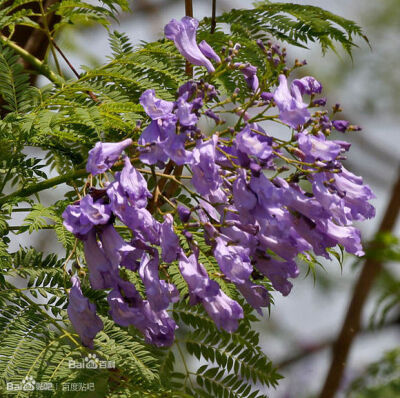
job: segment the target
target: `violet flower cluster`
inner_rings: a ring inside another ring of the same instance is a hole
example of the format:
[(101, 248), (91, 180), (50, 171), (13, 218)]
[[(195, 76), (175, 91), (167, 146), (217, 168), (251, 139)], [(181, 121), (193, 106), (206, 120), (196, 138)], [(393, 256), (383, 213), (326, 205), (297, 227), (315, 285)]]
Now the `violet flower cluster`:
[[(196, 44), (197, 21), (187, 16), (180, 21), (172, 20), (165, 28), (166, 37), (172, 40), (183, 56), (193, 64), (208, 69), (207, 78), (196, 81), (190, 80), (179, 88), (175, 102), (158, 98), (154, 90), (146, 90), (139, 100), (150, 121), (136, 142), (130, 138), (118, 143), (99, 143), (89, 152), (87, 171), (95, 176), (105, 173), (118, 162), (120, 169), (105, 187), (89, 189), (89, 193), (74, 204), (68, 206), (63, 214), (65, 227), (82, 241), (91, 287), (96, 290), (107, 290), (111, 317), (121, 326), (134, 326), (143, 334), (148, 342), (160, 346), (171, 345), (177, 325), (167, 312), (169, 306), (180, 299), (178, 289), (171, 283), (168, 270), (172, 263), (176, 264), (188, 288), (190, 305), (201, 304), (219, 328), (234, 332), (244, 314), (241, 305), (225, 293), (217, 281), (222, 279), (234, 285), (246, 301), (260, 313), (270, 304), (266, 280), (283, 295), (289, 294), (292, 287), (291, 279), (299, 275), (296, 259), (300, 253), (308, 257), (311, 253), (330, 259), (329, 249), (339, 244), (350, 254), (363, 255), (360, 232), (352, 223), (374, 217), (374, 208), (369, 202), (374, 196), (370, 188), (341, 164), (350, 146), (346, 141), (328, 139), (331, 130), (345, 131), (359, 129), (342, 120), (330, 120), (326, 112), (311, 112), (312, 107), (325, 105), (326, 99), (314, 99), (322, 90), (322, 85), (310, 76), (288, 82), (282, 66), (285, 54), (276, 46), (257, 43), (277, 70), (277, 88), (263, 92), (255, 66), (233, 61), (241, 46), (234, 45), (224, 60), (205, 41)], [(77, 277), (73, 277), (68, 312), (72, 323), (85, 345), (92, 347), (94, 335), (103, 327), (93, 304), (83, 297)], [(252, 102), (244, 106), (227, 109), (219, 99), (219, 92), (211, 82), (216, 69), (224, 71), (239, 70), (247, 84)], [(154, 209), (155, 191), (150, 193), (145, 173), (179, 183), (190, 199), (191, 205), (179, 202), (179, 198), (161, 196), (164, 200), (162, 220)], [(199, 246), (195, 238), (199, 231), (203, 232), (205, 240), (221, 271), (211, 274), (199, 260)], [(199, 119), (206, 119), (218, 126), (224, 125), (221, 115), (225, 112), (239, 116), (237, 125), (206, 136), (199, 127)], [(292, 139), (286, 141), (274, 136), (260, 125), (262, 120), (278, 120), (293, 129)], [(166, 164), (174, 166), (169, 170), (183, 166), (192, 186), (165, 172), (157, 174), (157, 168), (166, 170)], [(145, 295), (140, 294), (136, 285), (120, 276), (123, 268), (135, 273), (144, 287)], [(131, 239), (126, 242), (117, 229), (123, 226), (130, 231)], [(267, 110), (278, 108), (279, 116), (266, 116)], [(251, 117), (251, 105), (257, 107), (257, 116)]]

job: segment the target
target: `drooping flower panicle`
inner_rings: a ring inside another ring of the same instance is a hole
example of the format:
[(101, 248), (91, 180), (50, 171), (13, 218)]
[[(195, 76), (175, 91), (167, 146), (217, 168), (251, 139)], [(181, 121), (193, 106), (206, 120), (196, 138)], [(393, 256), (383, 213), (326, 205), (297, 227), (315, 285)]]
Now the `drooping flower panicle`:
[[(342, 162), (350, 146), (346, 141), (328, 139), (332, 129), (342, 132), (358, 129), (346, 121), (330, 119), (326, 112), (311, 112), (312, 107), (326, 104), (326, 98), (313, 98), (322, 93), (322, 85), (311, 76), (296, 79), (289, 85), (282, 68), (285, 61), (285, 51), (274, 45), (257, 43), (272, 66), (277, 69), (277, 87), (273, 91), (257, 75), (260, 71), (253, 65), (233, 60), (240, 50), (240, 45), (234, 45), (223, 60), (207, 42), (196, 43), (197, 20), (185, 16), (181, 21), (173, 20), (165, 27), (166, 38), (173, 40), (180, 53), (192, 64), (206, 67), (210, 74), (216, 69), (210, 59), (222, 68), (240, 70), (247, 84), (248, 102), (234, 108), (225, 108), (217, 90), (210, 82), (191, 80), (178, 87), (176, 101), (165, 101), (152, 88), (143, 92), (139, 101), (149, 119), (136, 143), (130, 138), (118, 143), (97, 143), (89, 153), (87, 169), (94, 176), (107, 172), (118, 161), (118, 168), (112, 180), (100, 188), (89, 190), (87, 195), (65, 209), (63, 215), (65, 228), (82, 241), (91, 287), (96, 290), (106, 290), (110, 316), (121, 326), (135, 326), (148, 342), (160, 346), (172, 344), (177, 325), (167, 312), (168, 307), (180, 298), (168, 268), (175, 264), (187, 286), (190, 305), (201, 304), (219, 328), (234, 332), (244, 315), (241, 305), (221, 289), (222, 281), (232, 283), (242, 297), (259, 313), (270, 304), (270, 291), (258, 279), (267, 279), (275, 290), (286, 296), (292, 289), (291, 279), (298, 277), (297, 257), (313, 254), (330, 259), (330, 249), (339, 244), (348, 252), (359, 256), (363, 254), (360, 232), (352, 223), (374, 217), (375, 211), (369, 201), (375, 197), (363, 180), (343, 167)], [(71, 320), (83, 343), (91, 347), (95, 335), (101, 327), (94, 305), (82, 296), (78, 279), (74, 276), (68, 310)], [(264, 115), (276, 105), (280, 121), (293, 129), (291, 139), (286, 141), (274, 136), (272, 126), (265, 130), (261, 124), (263, 119), (275, 120), (277, 116)], [(206, 135), (199, 129), (204, 118), (218, 128), (225, 123), (221, 113), (228, 113), (238, 118), (235, 126)], [(214, 258), (213, 272), (200, 262), (200, 238)], [(140, 294), (136, 285), (121, 276), (127, 272), (133, 272), (144, 287), (144, 295)], [(178, 184), (183, 191), (174, 198), (169, 191), (172, 184)], [(147, 175), (155, 180), (156, 188), (150, 193)], [(125, 240), (120, 234), (119, 227), (130, 233), (130, 240)], [(186, 167), (185, 181), (176, 171)], [(238, 89), (232, 94), (232, 102), (236, 101)]]

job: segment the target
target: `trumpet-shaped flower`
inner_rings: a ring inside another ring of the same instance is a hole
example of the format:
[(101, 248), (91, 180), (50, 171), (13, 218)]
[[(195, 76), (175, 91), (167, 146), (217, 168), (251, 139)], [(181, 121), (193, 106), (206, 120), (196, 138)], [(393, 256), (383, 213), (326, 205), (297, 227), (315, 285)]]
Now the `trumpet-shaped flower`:
[(165, 36), (169, 39), (174, 41), (175, 45), (181, 54), (192, 64), (206, 67), (209, 73), (216, 71), (214, 67), (207, 57), (203, 54), (196, 41), (196, 35), (199, 22), (195, 19), (187, 16), (180, 21), (173, 19), (165, 26)]
[(89, 155), (86, 167), (86, 169), (90, 174), (96, 175), (104, 172), (111, 168), (118, 159), (125, 148), (126, 148), (132, 144), (132, 139), (129, 138), (119, 143), (106, 143), (100, 142), (96, 143), (95, 147), (89, 151)]
[(280, 112), (280, 119), (291, 127), (296, 128), (300, 125), (302, 125), (310, 119), (310, 114), (307, 108), (307, 104), (303, 102), (301, 91), (297, 85), (293, 86), (291, 90), (289, 90), (287, 80), (285, 75), (281, 74), (279, 77), (279, 86), (274, 92), (273, 98)]
[(75, 276), (71, 277), (72, 287), (69, 293), (69, 303), (67, 309), (68, 316), (75, 330), (79, 335), (83, 344), (84, 345), (92, 349), (94, 348), (93, 343), (94, 338), (99, 331), (103, 329), (103, 323), (96, 313), (96, 308), (95, 304), (91, 303), (88, 298), (84, 297), (81, 290), (79, 278)]

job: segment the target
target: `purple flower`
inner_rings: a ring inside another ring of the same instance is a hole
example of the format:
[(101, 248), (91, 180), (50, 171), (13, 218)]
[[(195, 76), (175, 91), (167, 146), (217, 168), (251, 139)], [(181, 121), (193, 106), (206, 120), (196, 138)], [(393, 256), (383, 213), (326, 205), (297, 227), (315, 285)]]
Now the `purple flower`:
[(203, 54), (208, 58), (212, 59), (217, 63), (221, 63), (221, 59), (220, 58), (211, 46), (204, 40), (198, 44), (198, 46)]
[(332, 126), (332, 125), (331, 121), (327, 115), (323, 115), (323, 116), (319, 118), (319, 129), (324, 132), (329, 132)]
[(100, 248), (96, 238), (96, 234), (93, 229), (87, 236), (86, 240), (83, 241), (86, 263), (89, 270), (89, 280), (93, 289), (98, 290), (113, 288), (115, 281), (115, 277), (118, 276), (118, 268), (112, 265), (110, 261), (106, 256), (102, 248)]
[(124, 258), (135, 251), (135, 248), (131, 245), (124, 241), (120, 235), (116, 230), (113, 225), (110, 224), (100, 231), (100, 238), (102, 243), (102, 247), (105, 254), (108, 259), (114, 268), (118, 268)]
[(63, 219), (63, 224), (68, 231), (79, 237), (83, 237), (93, 228), (93, 224), (88, 218), (84, 213), (83, 215), (80, 205), (68, 205), (64, 211), (62, 215)]
[(150, 212), (146, 209), (142, 208), (135, 208), (133, 207), (128, 209), (120, 220), (126, 225), (143, 241), (149, 242), (153, 244), (160, 244), (160, 223), (154, 219)]
[(188, 258), (182, 251), (179, 258), (179, 268), (182, 275), (188, 285), (190, 297), (190, 304), (193, 305), (207, 297), (213, 297), (218, 294), (220, 288), (217, 282), (210, 279), (204, 266), (198, 262), (198, 260), (195, 254), (191, 254)]
[(166, 310), (155, 312), (152, 308), (148, 302), (144, 302), (144, 312), (146, 316), (147, 322), (146, 326), (143, 331), (147, 343), (154, 345), (158, 347), (162, 347), (171, 346), (174, 340), (174, 332), (177, 326), (173, 319), (171, 319)]
[(174, 231), (173, 226), (173, 218), (171, 214), (166, 214), (164, 217), (164, 221), (161, 227), (160, 242), (162, 250), (162, 260), (169, 263), (176, 260), (180, 251), (180, 246), (178, 237)]
[(121, 172), (116, 175), (116, 180), (119, 181), (119, 187), (129, 199), (132, 205), (139, 208), (143, 208), (147, 206), (147, 199), (152, 196), (147, 187), (147, 183), (141, 173), (136, 170), (132, 165), (128, 157), (124, 158), (125, 165)]
[(259, 81), (257, 75), (257, 67), (254, 66), (248, 63), (247, 64), (235, 63), (234, 66), (236, 67), (241, 71), (245, 78), (245, 80), (248, 86), (252, 91), (256, 91), (258, 89), (259, 85)]
[(174, 136), (175, 132), (177, 119), (175, 115), (170, 115), (166, 117), (152, 121), (143, 131), (138, 141), (139, 145), (143, 146), (140, 150), (141, 153), (140, 158), (144, 163), (152, 165), (159, 163), (164, 163), (168, 160), (168, 156), (165, 151), (166, 142), (170, 136)]
[(327, 186), (329, 185), (328, 181), (331, 177), (331, 173), (316, 173), (308, 177), (311, 182), (314, 196), (318, 201), (329, 213), (331, 218), (338, 222), (342, 224), (347, 224), (347, 217), (342, 198), (338, 194), (335, 190)]
[(333, 186), (343, 199), (345, 205), (350, 211), (352, 221), (353, 220), (363, 220), (375, 217), (375, 208), (367, 201), (375, 198), (374, 194), (368, 185), (363, 185), (363, 179), (353, 174), (342, 166), (342, 171), (339, 173), (334, 173), (332, 176), (334, 180)]
[(137, 271), (140, 265), (140, 260), (142, 257), (144, 251), (142, 249), (134, 247), (134, 249), (133, 250), (128, 252), (124, 252), (122, 257), (121, 260), (120, 265), (132, 271)]
[(330, 238), (334, 240), (338, 243), (344, 247), (347, 252), (354, 254), (357, 256), (362, 256), (365, 254), (362, 248), (360, 231), (356, 228), (351, 226), (342, 226), (335, 224), (332, 220), (326, 219), (328, 220), (318, 220), (317, 225), (318, 229), (324, 233)]
[(327, 140), (324, 134), (320, 132), (317, 136), (307, 133), (303, 132), (298, 134), (298, 142), (300, 150), (304, 152), (306, 155), (305, 161), (311, 162), (317, 160), (331, 161), (335, 160), (342, 150), (342, 146), (335, 141), (331, 140), (332, 141)]
[(306, 195), (304, 191), (296, 184), (290, 184), (285, 180), (281, 178), (275, 178), (275, 183), (279, 185), (282, 191), (282, 203), (283, 203), (290, 208), (295, 210), (305, 216), (313, 220), (321, 218), (325, 218), (329, 216), (329, 214), (323, 207), (319, 201)]
[(260, 95), (260, 96), (263, 101), (270, 102), (272, 99), (273, 101), (273, 93), (267, 92), (262, 92)]
[(185, 144), (187, 140), (187, 136), (183, 131), (180, 135), (175, 134), (171, 134), (168, 139), (164, 146), (164, 151), (177, 165), (192, 164), (193, 156), (192, 152), (185, 150)]
[(316, 228), (316, 223), (306, 217), (302, 216), (300, 217), (293, 217), (293, 224), (297, 231), (307, 242), (311, 244), (315, 254), (330, 259), (330, 257), (326, 250), (329, 247), (333, 247), (336, 245), (336, 241), (330, 238), (325, 234)]
[(293, 260), (299, 253), (312, 249), (312, 246), (301, 236), (297, 232), (293, 225), (291, 215), (286, 209), (276, 209), (270, 209), (270, 216), (263, 220), (260, 218), (259, 223), (264, 222), (260, 227), (260, 231), (258, 235), (259, 243), (260, 248), (270, 250), (282, 258), (289, 261)]
[(216, 245), (214, 252), (215, 257), (222, 271), (229, 280), (235, 283), (240, 284), (245, 283), (248, 279), (253, 269), (249, 257), (249, 249), (240, 246), (230, 245), (227, 240), (217, 236), (216, 241)]
[(88, 232), (92, 229), (94, 225), (98, 225), (105, 224), (109, 221), (111, 212), (110, 210), (110, 206), (102, 203), (101, 200), (94, 202), (91, 195), (87, 195), (81, 199), (78, 205), (68, 205), (62, 215), (63, 219), (64, 219), (63, 224), (65, 228), (79, 238), (83, 239)]
[(261, 307), (265, 307), (269, 306), (270, 302), (268, 292), (264, 287), (253, 283), (251, 281), (247, 281), (243, 284), (237, 284), (236, 286), (248, 303), (262, 315)]
[(176, 115), (181, 125), (186, 127), (193, 126), (197, 123), (198, 119), (198, 117), (193, 113), (192, 112), (193, 105), (185, 100), (184, 98), (180, 97), (177, 101), (177, 108)]
[(80, 200), (80, 207), (82, 215), (86, 216), (89, 221), (94, 225), (98, 225), (105, 224), (109, 221), (111, 213), (109, 206), (100, 202), (102, 201), (93, 202), (93, 198), (91, 195), (87, 195)]
[(125, 148), (126, 148), (132, 144), (132, 140), (130, 138), (118, 143), (104, 143), (100, 142), (96, 143), (95, 147), (89, 151), (89, 155), (86, 167), (87, 172), (96, 175), (104, 172), (111, 168), (118, 159)]
[(221, 183), (221, 178), (219, 174), (220, 169), (216, 162), (216, 147), (218, 136), (213, 135), (211, 139), (197, 143), (196, 147), (193, 151), (193, 162), (192, 169), (193, 175), (192, 182), (197, 191), (202, 195), (205, 195), (217, 189)]
[[(226, 146), (219, 144), (217, 148), (221, 149), (216, 151), (216, 161), (218, 165), (220, 165), (225, 168), (232, 168), (234, 164), (235, 165), (239, 165), (238, 158), (240, 155), (237, 150), (236, 146)], [(242, 155), (246, 156), (245, 154)]]
[(245, 211), (249, 211), (253, 209), (257, 204), (257, 196), (250, 189), (246, 181), (246, 174), (244, 170), (240, 170), (238, 174), (239, 174), (233, 185), (233, 194), (234, 202), (236, 207), (240, 212), (244, 210)]
[(312, 106), (314, 107), (321, 106), (325, 106), (327, 102), (327, 98), (325, 97), (321, 97), (323, 98), (316, 99), (312, 101)]
[(167, 308), (170, 302), (176, 302), (179, 298), (179, 293), (175, 286), (159, 279), (159, 262), (158, 253), (156, 252), (151, 260), (149, 254), (144, 254), (142, 258), (139, 270), (139, 274), (142, 279), (145, 286), (148, 300), (152, 308), (156, 313)]
[(121, 188), (121, 184), (117, 180), (111, 183), (107, 189), (107, 194), (110, 199), (110, 206), (115, 215), (136, 234), (138, 238), (144, 241), (147, 241), (153, 244), (159, 244), (159, 237), (160, 225), (152, 216), (148, 210), (142, 207), (136, 207), (135, 203), (131, 204), (123, 189)]
[(190, 219), (191, 211), (186, 207), (180, 204), (177, 207), (178, 214), (180, 219), (183, 223), (185, 223)]
[(294, 86), (289, 91), (286, 76), (282, 74), (279, 77), (279, 86), (274, 92), (274, 100), (280, 112), (280, 119), (291, 127), (296, 128), (300, 125), (302, 125), (310, 119), (310, 115), (307, 108), (307, 104), (303, 102), (300, 90), (298, 86)]
[(190, 80), (185, 83), (181, 85), (178, 89), (178, 97), (182, 97), (186, 99), (187, 100), (191, 98), (196, 93), (197, 89), (198, 86), (196, 82), (192, 80)]
[(124, 284), (123, 288), (125, 297), (123, 297), (119, 289), (114, 289), (109, 293), (107, 298), (110, 308), (110, 314), (116, 323), (122, 326), (128, 326), (132, 325), (138, 329), (145, 337), (146, 341), (159, 347), (165, 346), (169, 346), (173, 343), (174, 337), (174, 331), (177, 327), (174, 321), (168, 315), (166, 311), (155, 312), (150, 305), (150, 303), (137, 298), (134, 291), (130, 292)]
[(208, 109), (203, 113), (207, 116), (214, 120), (216, 124), (221, 124), (222, 122), (222, 121), (221, 117), (214, 112), (210, 109)]
[(338, 131), (341, 132), (345, 132), (348, 128), (350, 124), (349, 121), (343, 120), (333, 120), (332, 123), (333, 127)]
[[(250, 156), (254, 156), (260, 159), (264, 160), (270, 157), (272, 153), (272, 138), (267, 136), (263, 130), (258, 128), (258, 126), (250, 125), (246, 124), (244, 128), (237, 134), (236, 139), (236, 146), (238, 150), (245, 153)], [(260, 131), (258, 132), (254, 131), (252, 130)]]
[(368, 201), (376, 197), (369, 187), (363, 184), (362, 178), (358, 177), (351, 173), (342, 166), (342, 172), (338, 173), (318, 173), (308, 177), (312, 183), (314, 195), (324, 208), (328, 210), (333, 220), (341, 224), (346, 225), (353, 220), (363, 220), (374, 217), (375, 213), (375, 209)]
[(228, 212), (225, 217), (225, 223), (227, 226), (221, 228), (221, 232), (231, 240), (240, 246), (248, 248), (250, 255), (253, 253), (259, 243), (256, 237), (259, 231), (259, 227), (257, 223), (253, 224), (248, 224), (242, 223), (241, 216)]
[(309, 94), (307, 95), (316, 94), (320, 94), (322, 91), (322, 84), (319, 82), (314, 78), (310, 76), (307, 76), (300, 79), (294, 79), (292, 83), (292, 87), (297, 86), (299, 89), (301, 94)]
[(223, 329), (229, 332), (234, 332), (238, 327), (238, 320), (243, 318), (244, 315), (242, 307), (235, 301), (230, 298), (221, 290), (219, 290), (218, 294), (214, 296), (209, 297), (205, 297), (202, 302), (205, 309), (209, 315), (213, 320), (216, 324), (218, 328)]
[(120, 185), (119, 181), (116, 180), (107, 186), (107, 195), (110, 201), (110, 205), (112, 212), (122, 220), (130, 207), (131, 206), (126, 195)]
[(196, 41), (196, 34), (198, 26), (198, 21), (190, 17), (183, 17), (180, 22), (173, 18), (165, 27), (165, 36), (169, 39), (174, 41), (175, 45), (181, 54), (192, 64), (206, 67), (209, 73), (215, 72), (215, 70), (211, 62), (206, 57), (200, 49)]
[(71, 278), (72, 286), (69, 293), (69, 303), (67, 309), (69, 318), (76, 332), (79, 334), (82, 344), (92, 349), (94, 348), (93, 341), (94, 338), (99, 331), (103, 329), (103, 323), (96, 313), (96, 306), (83, 296), (78, 277), (74, 276)]
[(253, 176), (250, 181), (249, 185), (251, 190), (257, 197), (257, 202), (264, 217), (270, 214), (270, 208), (277, 208), (281, 207), (282, 199), (282, 191), (277, 188), (264, 174), (261, 174), (257, 177)]
[(153, 120), (156, 120), (164, 117), (172, 113), (173, 106), (174, 106), (173, 102), (167, 101), (157, 98), (155, 94), (155, 90), (151, 89), (147, 89), (141, 96), (140, 99), (140, 103), (143, 107), (148, 116)]
[(296, 264), (294, 261), (290, 261), (282, 262), (271, 258), (269, 259), (258, 258), (256, 262), (256, 266), (258, 270), (270, 280), (274, 288), (279, 291), (282, 295), (287, 296), (290, 292), (293, 284), (286, 279), (290, 278), (296, 278), (300, 274)]
[(118, 278), (113, 290), (109, 293), (107, 298), (110, 308), (110, 314), (116, 323), (122, 326), (127, 326), (134, 325), (140, 329), (140, 327), (144, 327), (146, 323), (146, 318), (143, 309), (144, 301), (141, 296), (132, 283), (119, 278)]
[[(206, 212), (209, 217), (218, 222), (221, 218), (221, 214), (220, 214), (215, 206), (202, 199), (199, 199), (199, 204), (202, 209)], [(212, 195), (207, 195), (206, 194), (205, 199), (212, 203), (212, 199), (209, 197)]]

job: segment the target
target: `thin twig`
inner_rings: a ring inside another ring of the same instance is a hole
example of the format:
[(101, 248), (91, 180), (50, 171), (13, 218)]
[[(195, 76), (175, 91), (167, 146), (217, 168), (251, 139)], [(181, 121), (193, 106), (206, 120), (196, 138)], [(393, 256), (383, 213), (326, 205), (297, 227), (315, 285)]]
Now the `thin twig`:
[[(319, 398), (333, 398), (338, 390), (346, 364), (349, 352), (353, 342), (361, 326), (361, 315), (369, 293), (374, 283), (382, 268), (382, 264), (378, 261), (372, 258), (367, 258), (354, 289), (351, 301), (341, 330), (332, 349), (332, 358), (331, 365), (321, 392)], [(391, 232), (395, 226), (400, 210), (400, 168), (399, 170), (397, 180), (393, 188), (392, 194), (379, 228), (377, 233), (387, 232)], [(376, 243), (373, 248), (379, 251), (379, 247)]]
[(56, 66), (57, 71), (60, 76), (62, 76), (62, 73), (60, 65), (57, 58), (56, 53), (52, 44), (52, 38), (49, 26), (47, 21), (47, 17), (44, 6), (42, 0), (39, 0), (39, 5), (42, 16), (41, 20), (44, 27), (44, 31), (48, 39), (49, 46)]
[[(185, 0), (185, 14), (186, 16), (193, 17), (193, 7), (192, 0)], [(189, 61), (186, 60), (186, 62), (185, 71), (187, 76), (192, 77), (193, 75), (193, 68)]]
[[(54, 47), (60, 54), (61, 56), (78, 79), (80, 79), (81, 76), (80, 75), (66, 56), (60, 48), (55, 42), (53, 38), (51, 38), (51, 43)], [(99, 101), (96, 95), (91, 91), (87, 91), (87, 94), (91, 97), (93, 101), (98, 102), (100, 102)]]
[(216, 0), (212, 0), (212, 9), (211, 26), (210, 32), (212, 35), (215, 31), (216, 25)]
[(80, 74), (79, 74), (60, 48), (55, 42), (56, 41), (52, 38), (51, 37), (51, 42), (55, 49), (56, 49), (67, 64), (71, 70), (79, 80), (80, 77)]
[(191, 17), (193, 17), (193, 7), (192, 0), (185, 0), (185, 15)]
[[(33, 184), (29, 185), (6, 196), (0, 197), (0, 207), (5, 203), (6, 203), (13, 199), (18, 198), (28, 197), (34, 194), (58, 185), (81, 178), (87, 177), (89, 173), (84, 169), (77, 169), (79, 170), (74, 170), (68, 173)], [(169, 179), (175, 182), (175, 183), (183, 185), (183, 183), (174, 175), (168, 175), (170, 174), (156, 172), (156, 175), (165, 179), (165, 183)], [(136, 168), (139, 172), (147, 174), (152, 174), (151, 170)], [(116, 169), (122, 167), (122, 162), (114, 164)], [(179, 178), (189, 179), (192, 177), (186, 176), (179, 176)], [(186, 191), (188, 189), (185, 187)]]

